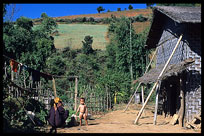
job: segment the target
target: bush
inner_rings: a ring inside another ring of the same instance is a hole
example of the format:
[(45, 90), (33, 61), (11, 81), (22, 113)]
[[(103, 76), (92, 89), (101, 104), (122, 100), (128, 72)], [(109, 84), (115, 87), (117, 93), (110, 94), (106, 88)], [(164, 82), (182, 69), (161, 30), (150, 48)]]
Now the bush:
[(144, 22), (148, 20), (148, 18), (144, 17), (140, 14), (140, 15), (134, 18), (135, 21), (140, 22)]
[(95, 21), (93, 17), (91, 17), (86, 20), (89, 22), (94, 22)]
[(29, 132), (35, 132), (33, 125), (24, 108), (22, 104), (26, 102), (25, 101), (23, 98), (19, 97), (18, 99), (16, 98), (7, 98), (3, 100), (3, 112), (4, 128), (3, 128), (5, 132)]

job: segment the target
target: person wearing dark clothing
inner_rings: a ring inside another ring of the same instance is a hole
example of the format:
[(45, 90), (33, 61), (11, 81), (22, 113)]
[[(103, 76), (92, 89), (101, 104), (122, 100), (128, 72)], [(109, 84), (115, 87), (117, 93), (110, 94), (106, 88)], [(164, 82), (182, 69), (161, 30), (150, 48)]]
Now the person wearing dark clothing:
[(48, 120), (49, 124), (53, 127), (50, 130), (50, 132), (51, 134), (54, 129), (55, 133), (57, 133), (57, 127), (64, 127), (66, 119), (68, 118), (69, 112), (69, 111), (64, 109), (62, 106), (62, 102), (60, 98), (56, 97), (54, 100), (54, 106), (51, 107), (48, 117)]

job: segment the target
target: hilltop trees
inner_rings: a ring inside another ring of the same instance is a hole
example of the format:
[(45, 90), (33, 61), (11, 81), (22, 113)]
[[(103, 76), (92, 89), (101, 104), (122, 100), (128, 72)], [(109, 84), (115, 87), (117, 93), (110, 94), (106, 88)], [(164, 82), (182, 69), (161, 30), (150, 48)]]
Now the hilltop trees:
[(101, 13), (99, 12), (106, 10), (101, 6), (100, 5), (97, 9), (98, 13)]
[(128, 7), (129, 10), (132, 10), (133, 8), (132, 4), (131, 6), (130, 4)]

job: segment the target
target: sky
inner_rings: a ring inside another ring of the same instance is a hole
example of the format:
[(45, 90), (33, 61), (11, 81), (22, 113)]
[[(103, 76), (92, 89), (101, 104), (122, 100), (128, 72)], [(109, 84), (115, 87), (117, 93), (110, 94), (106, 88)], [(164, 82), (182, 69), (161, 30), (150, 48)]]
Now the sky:
[[(89, 14), (93, 14), (98, 13), (97, 9), (100, 5), (101, 6), (106, 10), (100, 13), (107, 12), (107, 10), (113, 11), (117, 11), (117, 8), (121, 8), (121, 10), (128, 10), (128, 6), (131, 5), (133, 6), (133, 9), (142, 9), (146, 8), (146, 4), (140, 3), (136, 4), (128, 3), (121, 3), (109, 4), (111, 3), (105, 4), (99, 4), (101, 3), (93, 4), (18, 4), (17, 2), (16, 7), (16, 11), (14, 15), (13, 21), (16, 21), (16, 19), (22, 16), (27, 17), (32, 19), (39, 18), (41, 18), (40, 17), (42, 13), (46, 13), (49, 17), (54, 17), (67, 16), (74, 15)], [(7, 9), (9, 14), (9, 10), (11, 6), (9, 7), (8, 5)]]

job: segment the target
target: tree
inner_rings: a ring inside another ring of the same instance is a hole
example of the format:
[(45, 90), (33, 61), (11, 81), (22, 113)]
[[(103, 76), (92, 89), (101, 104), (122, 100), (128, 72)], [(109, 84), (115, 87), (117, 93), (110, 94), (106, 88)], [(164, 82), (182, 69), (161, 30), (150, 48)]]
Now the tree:
[(92, 49), (93, 38), (94, 37), (92, 37), (88, 35), (89, 36), (85, 36), (84, 41), (82, 41), (83, 45), (82, 50), (84, 54), (91, 54), (95, 51)]
[(116, 69), (122, 72), (129, 73), (130, 71), (130, 66), (132, 62), (133, 73), (133, 77), (135, 78), (141, 76), (144, 67), (145, 61), (145, 51), (144, 47), (145, 43), (145, 36), (140, 34), (136, 34), (133, 28), (131, 26), (131, 36), (132, 42), (131, 40), (132, 49), (133, 51), (131, 55), (130, 50), (130, 20), (123, 17), (118, 21), (114, 23), (111, 23), (111, 24), (108, 29), (108, 33), (111, 33), (111, 38), (110, 43), (107, 47), (107, 67), (111, 68), (112, 69)]
[(146, 3), (146, 7), (148, 8), (153, 6), (155, 4), (153, 3)]
[(31, 67), (35, 69), (41, 70), (45, 68), (45, 62), (47, 58), (51, 53), (55, 51), (54, 43), (54, 39), (46, 32), (49, 30), (45, 31), (44, 26), (52, 27), (48, 20), (48, 22), (47, 23), (41, 24), (33, 29), (33, 23), (31, 19), (25, 17), (21, 17), (19, 18), (18, 18), (15, 25), (9, 22), (5, 22), (3, 28), (3, 37), (4, 51), (4, 55), (6, 55), (16, 60), (26, 64)]
[(99, 12), (106, 10), (101, 6), (100, 5), (97, 9), (98, 13), (101, 13)]
[(16, 4), (4, 4), (5, 6), (3, 8), (3, 16), (5, 21), (9, 22), (13, 22), (13, 20), (15, 15), (19, 10), (20, 9), (16, 7)]
[(132, 4), (131, 6), (130, 4), (128, 7), (129, 10), (132, 10), (133, 8)]
[(3, 2), (3, 18), (5, 16), (7, 12), (6, 7), (10, 4), (4, 4)]
[(16, 22), (17, 26), (24, 28), (27, 30), (30, 30), (33, 26), (33, 21), (31, 19), (24, 17), (20, 17), (22, 18), (18, 18)]
[(42, 23), (41, 28), (42, 30), (49, 35), (50, 34), (57, 28), (57, 24), (55, 20), (49, 17), (48, 17), (46, 13), (42, 13), (41, 15), (42, 21), (41, 25)]

